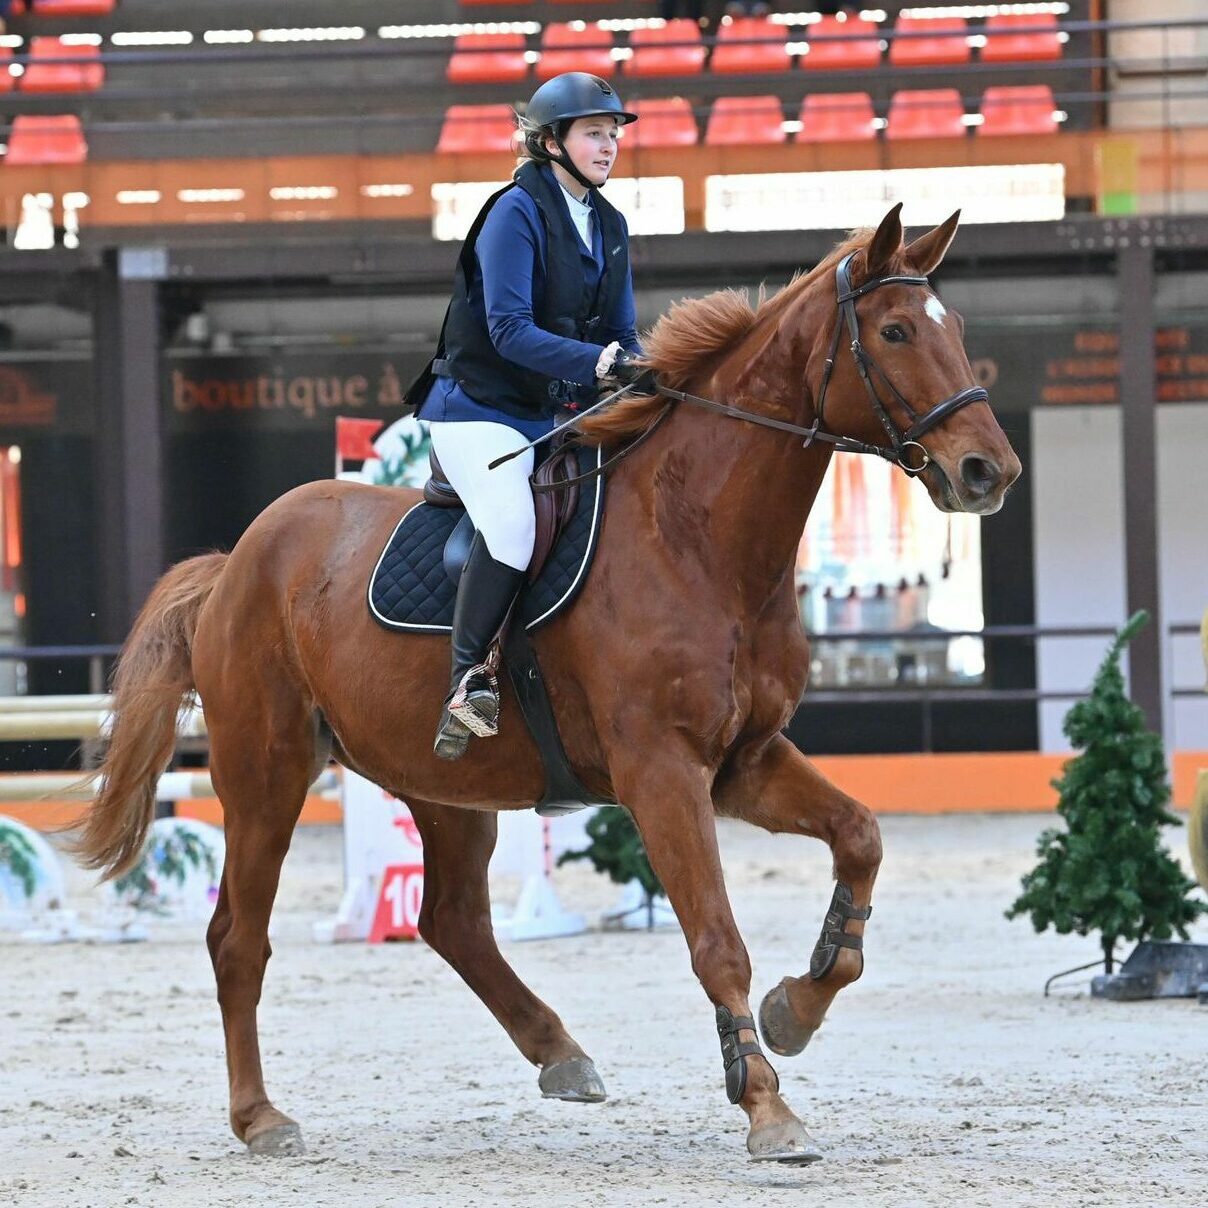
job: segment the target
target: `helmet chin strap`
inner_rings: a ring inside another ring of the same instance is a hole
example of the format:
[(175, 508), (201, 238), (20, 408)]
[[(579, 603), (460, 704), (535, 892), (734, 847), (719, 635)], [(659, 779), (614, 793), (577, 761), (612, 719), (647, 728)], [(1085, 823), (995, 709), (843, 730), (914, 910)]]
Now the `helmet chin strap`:
[(561, 166), (577, 181), (586, 188), (590, 190), (598, 187), (595, 183), (589, 180), (577, 167), (569, 155), (561, 137), (555, 132), (552, 137), (561, 154), (557, 157), (551, 156), (551, 160)]

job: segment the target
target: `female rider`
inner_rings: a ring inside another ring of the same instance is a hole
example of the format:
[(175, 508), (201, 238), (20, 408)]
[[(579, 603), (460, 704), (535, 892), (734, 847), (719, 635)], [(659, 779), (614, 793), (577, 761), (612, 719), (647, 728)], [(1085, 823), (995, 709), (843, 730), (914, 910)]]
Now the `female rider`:
[(458, 585), (452, 631), (452, 678), (433, 749), (442, 759), (460, 758), (472, 734), (484, 737), (497, 733), (499, 702), (494, 682), (484, 665), (487, 648), (522, 584), (535, 544), (535, 512), (529, 479), (535, 462), (532, 449), (491, 471), (488, 462), (554, 429), (557, 409), (594, 403), (599, 379), (630, 382), (641, 373), (625, 220), (598, 192), (616, 163), (618, 127), (634, 120), (607, 81), (574, 71), (551, 79), (536, 90), (521, 121), (525, 156), (511, 184), (488, 200), (473, 224), (462, 249), (435, 359), (407, 393), (418, 417), (429, 422), (433, 448), (444, 474), (461, 498), (477, 531)]

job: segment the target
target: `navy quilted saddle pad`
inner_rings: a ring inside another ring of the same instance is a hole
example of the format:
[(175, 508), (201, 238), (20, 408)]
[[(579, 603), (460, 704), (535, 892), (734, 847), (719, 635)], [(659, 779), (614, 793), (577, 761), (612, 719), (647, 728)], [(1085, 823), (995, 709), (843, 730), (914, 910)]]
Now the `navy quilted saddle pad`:
[[(456, 586), (445, 571), (443, 560), (444, 545), (465, 513), (461, 507), (446, 508), (419, 502), (404, 515), (386, 543), (371, 577), (367, 601), (373, 618), (388, 628), (414, 632), (451, 632)], [(548, 621), (572, 601), (585, 580), (595, 550), (603, 509), (604, 480), (602, 475), (580, 486), (578, 504), (536, 581), (525, 588), (519, 602), (520, 614), (528, 631)], [(580, 474), (601, 465), (602, 451), (585, 447), (578, 451)]]

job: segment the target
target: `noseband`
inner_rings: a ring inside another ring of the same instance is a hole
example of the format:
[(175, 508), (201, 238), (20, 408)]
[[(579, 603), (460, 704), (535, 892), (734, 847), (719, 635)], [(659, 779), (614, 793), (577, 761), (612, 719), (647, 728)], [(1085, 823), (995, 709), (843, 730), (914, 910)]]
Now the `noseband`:
[[(898, 465), (909, 476), (919, 475), (930, 463), (930, 458), (919, 439), (970, 403), (989, 400), (985, 388), (969, 385), (923, 413), (916, 412), (864, 347), (860, 339), (856, 300), (882, 286), (895, 284), (929, 286), (926, 276), (891, 275), (871, 279), (852, 289), (849, 268), (855, 252), (845, 256), (836, 267), (837, 305), (839, 314), (826, 358), (815, 422), (806, 428), (658, 385), (658, 392), (666, 397), (805, 437), (803, 448), (819, 441), (833, 445), (837, 451), (877, 455)], [(871, 405), (888, 438), (888, 445), (875, 445), (832, 433), (822, 428), (827, 388), (834, 368), (840, 338), (845, 325), (849, 335), (852, 355)], [(905, 432), (899, 431), (873, 381), (874, 374), (885, 384), (912, 422)]]

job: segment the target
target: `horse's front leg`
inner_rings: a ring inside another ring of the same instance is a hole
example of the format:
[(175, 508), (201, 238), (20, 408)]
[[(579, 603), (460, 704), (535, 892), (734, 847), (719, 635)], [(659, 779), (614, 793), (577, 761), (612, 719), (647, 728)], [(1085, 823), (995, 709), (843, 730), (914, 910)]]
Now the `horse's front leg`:
[(803, 834), (823, 839), (832, 849), (836, 886), (806, 975), (786, 978), (762, 1000), (759, 1028), (770, 1049), (785, 1056), (801, 1052), (822, 1021), (837, 991), (859, 978), (863, 970), (862, 942), (866, 920), (871, 912), (871, 896), (882, 853), (879, 825), (871, 811), (830, 784), (787, 738), (778, 734), (770, 743), (750, 752), (738, 751), (715, 780), (712, 797), (718, 814), (740, 818), (772, 832)]
[(425, 875), (419, 930), (424, 940), (454, 968), (502, 1024), (524, 1056), (540, 1068), (539, 1087), (545, 1097), (578, 1102), (600, 1102), (606, 1098), (605, 1088), (592, 1062), (566, 1030), (558, 1016), (523, 983), (499, 951), (491, 924), (487, 868), (496, 844), (497, 815), (487, 812), (438, 805), (409, 798), (409, 805), (423, 839)]
[(804, 1127), (779, 1094), (779, 1079), (760, 1050), (749, 1003), (751, 970), (749, 958), (733, 917), (723, 881), (709, 786), (713, 775), (687, 752), (666, 747), (653, 759), (626, 759), (623, 767), (613, 767), (613, 785), (634, 816), (653, 868), (660, 879), (682, 927), (691, 955), (692, 966), (714, 1006), (729, 1098), (749, 1115), (748, 1150), (756, 1160), (812, 1162), (821, 1156)]

